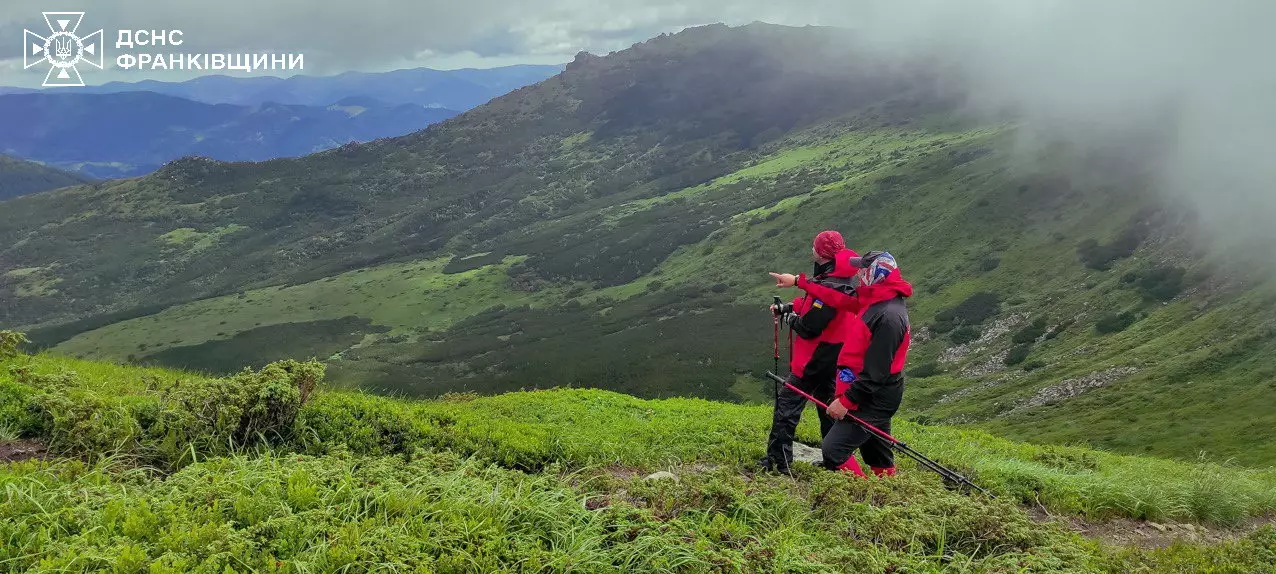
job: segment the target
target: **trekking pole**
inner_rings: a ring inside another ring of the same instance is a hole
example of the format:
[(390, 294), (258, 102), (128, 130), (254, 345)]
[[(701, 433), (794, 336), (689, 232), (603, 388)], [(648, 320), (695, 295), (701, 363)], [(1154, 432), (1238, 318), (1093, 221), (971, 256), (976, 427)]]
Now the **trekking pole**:
[[(780, 351), (779, 350), (779, 331), (780, 315), (773, 310), (773, 323), (774, 343), (773, 347), (774, 353), (774, 372), (779, 372)], [(779, 383), (778, 381), (773, 384), (774, 390), (774, 400), (775, 408), (778, 409), (779, 391)], [(774, 304), (778, 308), (782, 303), (781, 297), (773, 296)]]
[[(997, 498), (984, 489), (975, 484), (963, 475), (942, 465), (914, 450), (910, 446), (871, 424), (847, 412), (847, 417), (893, 449), (897, 450), (913, 459), (923, 466), (935, 472), (948, 481), (964, 487), (972, 488), (992, 498)], [(767, 374), (778, 383), (783, 382), (785, 386), (827, 411), (828, 405), (772, 373)]]

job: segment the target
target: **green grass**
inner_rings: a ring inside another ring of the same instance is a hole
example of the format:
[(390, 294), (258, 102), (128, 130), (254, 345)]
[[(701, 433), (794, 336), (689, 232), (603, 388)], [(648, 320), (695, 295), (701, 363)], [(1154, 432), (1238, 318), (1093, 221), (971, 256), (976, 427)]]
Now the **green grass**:
[[(761, 456), (770, 419), (769, 407), (732, 405), (696, 399), (643, 400), (599, 390), (555, 390), (484, 397), (472, 400), (412, 403), (357, 395), (324, 395), (309, 413), (316, 428), (359, 412), (398, 413), (399, 423), (427, 443), (458, 452), (478, 454), (509, 466), (535, 468), (561, 461), (577, 465), (633, 465), (652, 468), (701, 462), (744, 467)], [(1113, 454), (1073, 447), (1039, 446), (1005, 440), (982, 432), (900, 422), (896, 435), (942, 462), (972, 473), (978, 482), (997, 493), (1025, 503), (1039, 503), (1057, 511), (1099, 518), (1123, 516), (1158, 520), (1189, 519), (1228, 523), (1276, 510), (1276, 472), (1206, 463), (1194, 464)], [(799, 430), (799, 438), (818, 445), (818, 432), (811, 412)], [(906, 460), (901, 463), (914, 472), (924, 473)], [(340, 436), (336, 429), (321, 435)], [(368, 443), (361, 449), (379, 450)]]
[[(342, 391), (319, 392), (300, 412), (288, 443), (301, 450), (322, 453), (341, 443), (360, 454), (388, 454), (421, 448), (442, 449), (516, 468), (536, 470), (562, 464), (572, 467), (609, 466), (656, 468), (703, 463), (745, 469), (762, 455), (770, 408), (684, 398), (649, 400), (593, 389), (561, 389), (479, 397), (459, 394), (434, 401), (410, 401)], [(972, 474), (980, 484), (1009, 499), (1093, 518), (1120, 517), (1197, 520), (1228, 524), (1276, 510), (1276, 471), (1128, 456), (1072, 447), (1040, 446), (1018, 443), (977, 431), (938, 426), (923, 426), (900, 421), (896, 434), (936, 459)], [(28, 363), (22, 358), (9, 360), (25, 366), (7, 382), (8, 416), (37, 436), (64, 436), (67, 444), (52, 443), (53, 449), (74, 452), (77, 444), (114, 445), (101, 454), (135, 456), (160, 466), (180, 465), (192, 458), (168, 429), (150, 429), (168, 408), (183, 409), (167, 398), (185, 388), (197, 393), (218, 392), (213, 380), (171, 371), (136, 369), (41, 356)], [(807, 416), (798, 437), (819, 444), (813, 416)], [(43, 420), (29, 421), (30, 412), (48, 413)], [(905, 469), (925, 474), (904, 459)], [(100, 432), (104, 438), (85, 437)]]
[(161, 481), (134, 471), (116, 471), (74, 463), (26, 464), (0, 469), (0, 482), (6, 502), (0, 512), (0, 536), (11, 542), (0, 549), (0, 562), (7, 571), (85, 571), (216, 572), (225, 571), (320, 572), (358, 571), (519, 572), (828, 572), (937, 571), (954, 572), (1148, 572), (1213, 565), (1218, 572), (1259, 572), (1276, 553), (1276, 532), (1268, 530), (1216, 547), (1179, 546), (1159, 551), (1106, 549), (1056, 527), (1035, 523), (1014, 505), (971, 499), (906, 477), (890, 481), (860, 481), (829, 473), (807, 474), (796, 481), (775, 476), (748, 478), (729, 471), (680, 471), (682, 480), (648, 482), (590, 469), (524, 474), (446, 453), (421, 453), (406, 457), (363, 458), (349, 455), (233, 457), (194, 464)]
[(261, 327), (339, 319), (356, 316), (369, 319), (373, 324), (391, 328), (389, 335), (409, 334), (414, 336), (432, 329), (443, 329), (458, 320), (495, 305), (551, 300), (561, 289), (534, 295), (510, 291), (504, 270), (519, 258), (509, 258), (503, 263), (454, 274), (441, 273), (448, 260), (442, 259), (389, 265), (353, 271), (309, 283), (252, 290), (242, 294), (198, 301), (84, 333), (57, 346), (59, 352), (93, 358), (143, 357), (171, 349), (226, 339)]
[(207, 232), (200, 232), (193, 228), (188, 227), (175, 229), (158, 237), (158, 241), (168, 247), (181, 250), (182, 254), (189, 256), (194, 255), (213, 247), (225, 236), (246, 230), (244, 226), (232, 223), (227, 225), (215, 228)]
[(14, 292), (17, 297), (43, 297), (57, 294), (56, 286), (63, 281), (54, 274), (52, 267), (17, 268), (9, 271), (4, 275), (16, 283)]
[[(1268, 527), (1232, 541), (1211, 545), (1180, 543), (1161, 550), (1109, 547), (1028, 515), (1025, 505), (1092, 517), (1144, 517), (1228, 524), (1276, 509), (1276, 473), (1110, 454), (1086, 449), (1034, 446), (952, 428), (900, 424), (899, 434), (920, 449), (965, 471), (1001, 496), (997, 501), (945, 489), (936, 477), (908, 464), (894, 479), (858, 479), (799, 464), (795, 477), (753, 474), (750, 464), (760, 454), (768, 409), (692, 399), (644, 400), (599, 390), (565, 389), (480, 397), (454, 394), (434, 401), (411, 401), (320, 389), (307, 402), (277, 403), (256, 398), (285, 390), (278, 370), (220, 381), (172, 371), (123, 367), (45, 355), (0, 359), (0, 427), (21, 423), (22, 413), (48, 412), (54, 434), (35, 424), (23, 434), (50, 441), (54, 452), (88, 458), (0, 465), (0, 569), (7, 571), (316, 572), (404, 570), (448, 572), (829, 572), (1054, 572), (1269, 571), (1276, 552), (1276, 531)], [(86, 435), (133, 427), (132, 439), (103, 442), (57, 434), (69, 416)], [(241, 405), (257, 423), (243, 434), (229, 405)], [(671, 469), (680, 480), (643, 480), (646, 472)], [(56, 401), (31, 383), (57, 381)], [(799, 430), (801, 439), (815, 439), (812, 415)], [(170, 418), (199, 403), (194, 418)], [(144, 462), (165, 463), (170, 472), (158, 474)], [(171, 434), (154, 434), (156, 424), (165, 424)]]

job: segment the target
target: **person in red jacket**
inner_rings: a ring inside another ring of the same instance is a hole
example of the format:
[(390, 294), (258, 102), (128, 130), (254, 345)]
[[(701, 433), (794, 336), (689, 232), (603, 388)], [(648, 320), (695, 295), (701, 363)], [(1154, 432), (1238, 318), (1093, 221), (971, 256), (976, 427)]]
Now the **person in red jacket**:
[(889, 434), (891, 420), (902, 400), (904, 385), (903, 373), (911, 334), (905, 299), (912, 296), (912, 286), (904, 280), (894, 257), (887, 252), (871, 252), (848, 260), (849, 266), (857, 268), (855, 289), (849, 291), (841, 284), (831, 284), (819, 277), (811, 278), (773, 273), (779, 286), (797, 286), (807, 293), (858, 318), (848, 325), (845, 342), (839, 354), (834, 396), (826, 415), (838, 421), (824, 437), (822, 448), (825, 467), (865, 476), (854, 456), (857, 449), (877, 476), (895, 475), (893, 451), (858, 424), (844, 417), (849, 412)]
[[(772, 312), (780, 316), (781, 323), (797, 337), (792, 339), (789, 382), (820, 399), (829, 401), (835, 392), (834, 378), (847, 327), (855, 318), (853, 313), (844, 312), (808, 294), (788, 304), (770, 307)], [(764, 469), (787, 473), (792, 459), (792, 442), (807, 399), (784, 386), (777, 398), (767, 448), (767, 455), (760, 463)], [(823, 231), (813, 241), (812, 256), (815, 262), (814, 277), (828, 285), (849, 289), (858, 270), (848, 264), (858, 254), (847, 249), (840, 234), (835, 231)], [(828, 433), (836, 421), (820, 410), (821, 435)]]

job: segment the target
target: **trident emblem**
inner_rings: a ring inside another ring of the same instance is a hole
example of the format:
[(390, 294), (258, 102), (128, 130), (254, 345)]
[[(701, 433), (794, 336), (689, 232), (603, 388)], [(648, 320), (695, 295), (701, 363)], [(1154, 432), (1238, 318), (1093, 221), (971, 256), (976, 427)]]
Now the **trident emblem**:
[(55, 52), (59, 59), (65, 60), (71, 58), (72, 54), (72, 39), (69, 37), (55, 37), (54, 39)]
[(44, 12), (43, 15), (51, 33), (48, 38), (24, 29), (24, 70), (45, 62), (51, 66), (42, 86), (47, 87), (81, 86), (85, 85), (76, 65), (83, 62), (102, 70), (104, 62), (103, 47), (103, 29), (84, 37), (79, 37), (76, 33), (85, 12)]

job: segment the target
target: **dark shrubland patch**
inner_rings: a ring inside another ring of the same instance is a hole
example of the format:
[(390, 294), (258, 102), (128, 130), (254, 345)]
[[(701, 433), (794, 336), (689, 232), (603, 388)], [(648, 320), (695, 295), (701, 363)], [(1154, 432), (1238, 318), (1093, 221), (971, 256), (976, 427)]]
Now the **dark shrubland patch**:
[(936, 315), (932, 330), (938, 333), (946, 333), (960, 326), (978, 326), (988, 319), (995, 316), (1000, 312), (1001, 302), (1000, 295), (990, 292), (977, 292), (953, 307), (939, 311)]
[(1135, 216), (1115, 239), (1107, 243), (1100, 243), (1094, 239), (1087, 239), (1078, 244), (1077, 253), (1080, 261), (1089, 268), (1102, 271), (1110, 269), (1114, 262), (1131, 256), (1145, 240), (1149, 234), (1153, 219), (1159, 214), (1156, 210), (1145, 209)]
[(1047, 324), (1047, 319), (1043, 316), (1039, 316), (1030, 323), (1016, 331), (1012, 338), (1012, 342), (1016, 344), (1029, 344), (1034, 342), (1046, 332)]
[(229, 339), (205, 342), (197, 345), (179, 346), (141, 357), (141, 361), (179, 368), (221, 374), (233, 373), (243, 365), (258, 367), (287, 357), (311, 357), (326, 358), (351, 346), (363, 339), (365, 333), (386, 332), (388, 328), (371, 324), (370, 320), (354, 317), (340, 319), (268, 325), (242, 332)]
[(1140, 292), (1145, 299), (1155, 301), (1169, 301), (1173, 299), (1183, 290), (1186, 271), (1183, 267), (1168, 266), (1128, 272), (1122, 276), (1121, 283), (1132, 286)]
[(465, 257), (454, 257), (443, 267), (442, 272), (448, 274), (455, 274), (480, 268), (489, 265), (499, 263), (504, 259), (504, 255), (498, 251), (479, 255), (473, 255)]
[(978, 328), (968, 325), (963, 325), (954, 329), (949, 333), (949, 337), (952, 342), (959, 345), (975, 341), (981, 336), (980, 332)]
[(1032, 350), (1032, 345), (1028, 343), (1013, 345), (1008, 352), (1004, 360), (1004, 364), (1008, 366), (1013, 366), (1024, 362)]
[(938, 363), (934, 361), (929, 361), (913, 366), (909, 366), (906, 370), (906, 375), (912, 377), (923, 378), (932, 376), (939, 373), (940, 369)]
[(1132, 325), (1138, 320), (1138, 316), (1133, 312), (1125, 312), (1107, 313), (1101, 316), (1096, 320), (1095, 327), (1096, 332), (1100, 334), (1108, 334), (1120, 332)]

